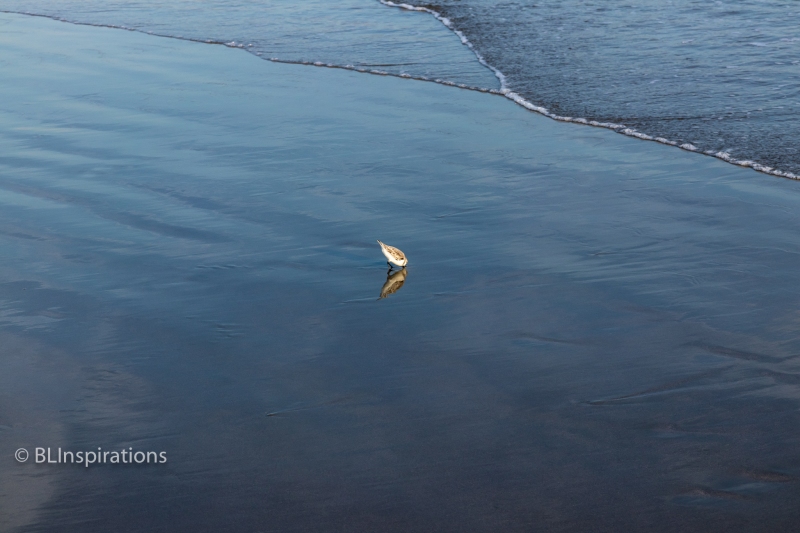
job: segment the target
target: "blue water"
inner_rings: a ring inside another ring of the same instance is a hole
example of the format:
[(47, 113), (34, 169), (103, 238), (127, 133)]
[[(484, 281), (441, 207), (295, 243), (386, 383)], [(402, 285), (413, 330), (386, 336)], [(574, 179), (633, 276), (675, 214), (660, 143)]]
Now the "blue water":
[[(504, 88), (554, 116), (611, 124), (620, 131), (699, 151), (784, 176), (800, 174), (800, 54), (800, 9), (796, 2), (618, 1), (599, 3), (582, 0), (550, 1), (444, 0), (428, 6), (462, 34), (480, 56), (504, 78)], [(36, 3), (1, 0), (0, 9), (36, 13), (84, 23), (124, 26), (165, 35), (232, 43), (267, 58), (320, 63), (442, 80), (489, 89), (501, 88), (492, 72), (481, 65), (457, 37), (438, 25), (430, 14), (387, 7), (373, 0), (291, 2), (175, 1), (114, 2), (44, 0)]]
[[(388, 76), (263, 61), (258, 55), (427, 77), (461, 81), (478, 87), (519, 91), (510, 68), (503, 87), (477, 37), (472, 49), (432, 15), (378, 4), (267, 4), (269, 17), (257, 3), (36, 3), (51, 15), (96, 24), (138, 26), (144, 33), (58, 22), (42, 17), (0, 15), (0, 531), (64, 533), (241, 531), (660, 532), (794, 531), (800, 519), (800, 463), (797, 452), (800, 397), (799, 184), (689, 152), (527, 112), (504, 97)], [(166, 451), (166, 465), (78, 467), (15, 462), (14, 450), (36, 446)], [(389, 274), (375, 239), (400, 247), (411, 259), (405, 274)], [(272, 41), (248, 39), (244, 24), (274, 28)], [(147, 31), (222, 42), (229, 47), (145, 35)]]
[(157, 34), (205, 41), (209, 40), (240, 46), (263, 57), (286, 61), (318, 62), (362, 69), (453, 80), (479, 87), (496, 87), (498, 82), (492, 73), (478, 63), (470, 52), (432, 17), (411, 12), (388, 8), (373, 0), (345, 0), (341, 2), (307, 1), (236, 2), (228, 0), (198, 1), (191, 0), (126, 2), (44, 0), (35, 4), (2, 0), (0, 10), (41, 14), (66, 20), (99, 25), (123, 26)]
[(485, 60), (505, 75), (508, 88), (553, 114), (619, 124), (645, 135), (740, 162), (751, 161), (793, 173), (800, 171), (800, 39), (800, 6), (797, 2), (653, 0), (596, 2), (584, 0), (552, 1), (442, 0), (433, 7), (469, 39)]

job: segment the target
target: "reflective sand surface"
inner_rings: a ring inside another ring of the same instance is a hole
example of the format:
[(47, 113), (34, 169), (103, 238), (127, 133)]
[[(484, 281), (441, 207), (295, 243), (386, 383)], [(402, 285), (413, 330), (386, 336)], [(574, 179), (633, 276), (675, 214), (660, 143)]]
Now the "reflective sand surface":
[[(7, 15), (0, 17), (0, 251), (0, 451), (0, 525), (22, 531), (677, 531), (785, 531), (798, 521), (798, 349), (798, 184), (602, 130), (557, 123), (526, 112), (504, 98), (407, 80), (263, 62), (238, 50)], [(15, 463), (14, 449), (38, 447), (166, 450), (167, 465), (85, 467)], [(379, 300), (387, 269), (375, 239), (398, 245), (411, 259), (401, 288)]]

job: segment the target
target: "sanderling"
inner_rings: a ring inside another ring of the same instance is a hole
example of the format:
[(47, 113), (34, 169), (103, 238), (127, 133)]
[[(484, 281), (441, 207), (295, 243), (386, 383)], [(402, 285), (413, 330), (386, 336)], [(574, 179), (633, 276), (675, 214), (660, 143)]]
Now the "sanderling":
[(378, 242), (381, 247), (382, 253), (386, 257), (391, 269), (391, 264), (393, 264), (401, 267), (405, 267), (408, 263), (408, 261), (404, 253), (400, 250), (394, 247), (385, 244), (378, 240)]

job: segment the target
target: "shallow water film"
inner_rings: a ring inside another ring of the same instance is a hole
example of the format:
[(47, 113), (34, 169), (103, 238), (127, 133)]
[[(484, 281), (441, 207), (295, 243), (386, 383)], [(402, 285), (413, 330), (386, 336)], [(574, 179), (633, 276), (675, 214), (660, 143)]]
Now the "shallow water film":
[[(0, 10), (33, 13), (83, 23), (113, 25), (176, 37), (223, 42), (242, 47), (265, 58), (316, 63), (420, 77), (483, 88), (511, 90), (532, 105), (554, 116), (612, 124), (616, 129), (709, 154), (783, 176), (800, 177), (800, 34), (800, 4), (790, 1), (615, 0), (604, 2), (589, 0), (442, 0), (435, 2), (376, 0), (307, 1), (145, 0), (136, 2), (96, 0), (0, 0)], [(481, 66), (473, 52), (485, 62)]]
[[(658, 531), (792, 531), (798, 522), (800, 390), (798, 184), (683, 151), (529, 113), (501, 96), (409, 80), (265, 61), (238, 49), (8, 14), (0, 16), (0, 409), (0, 530), (17, 532), (380, 531)], [(410, 260), (405, 269), (388, 269), (376, 239), (400, 248)]]
[(442, 0), (433, 7), (465, 35), (489, 63), (506, 75), (508, 87), (555, 114), (623, 124), (650, 136), (690, 145), (703, 152), (724, 153), (739, 161), (754, 161), (800, 175), (800, 91), (800, 5), (796, 2), (663, 0), (614, 0), (602, 3), (591, 0), (532, 1), (476, 0)]

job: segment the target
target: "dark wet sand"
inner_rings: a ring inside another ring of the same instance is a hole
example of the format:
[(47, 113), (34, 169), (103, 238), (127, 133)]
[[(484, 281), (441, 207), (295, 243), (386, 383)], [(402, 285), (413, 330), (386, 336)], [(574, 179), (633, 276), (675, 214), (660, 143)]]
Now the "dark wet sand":
[[(0, 530), (45, 532), (352, 531), (771, 531), (791, 531), (800, 519), (800, 403), (799, 184), (611, 132), (549, 121), (498, 97), (425, 83), (316, 68), (270, 64), (239, 50), (3, 14), (0, 18), (0, 446)], [(166, 450), (167, 465), (17, 465), (13, 450), (36, 447)], [(400, 247), (411, 260), (402, 288), (379, 300), (387, 269), (375, 239)]]

